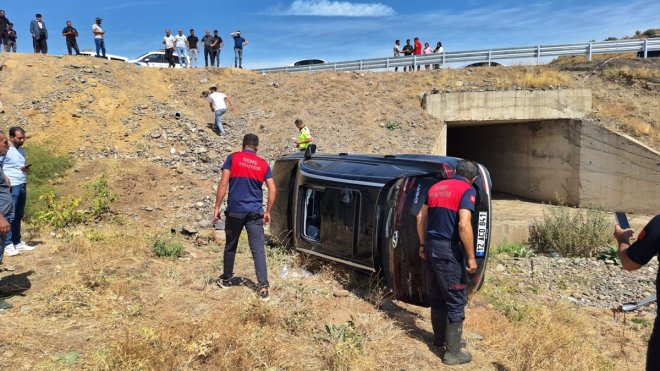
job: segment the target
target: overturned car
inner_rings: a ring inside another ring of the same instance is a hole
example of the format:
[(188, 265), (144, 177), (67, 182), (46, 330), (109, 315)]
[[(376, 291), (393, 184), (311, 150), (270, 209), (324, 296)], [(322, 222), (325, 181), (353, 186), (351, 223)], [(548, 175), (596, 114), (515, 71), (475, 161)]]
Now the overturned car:
[[(345, 264), (364, 271), (381, 272), (397, 300), (428, 307), (428, 302), (423, 262), (418, 255), (419, 243), (416, 227), (416, 216), (424, 202), (428, 189), (440, 180), (452, 177), (459, 159), (432, 155), (384, 155), (321, 154), (309, 149), (304, 153), (296, 153), (278, 158), (273, 168), (278, 196), (272, 211), (271, 235), (299, 251)], [(480, 174), (473, 185), (478, 193), (472, 221), (475, 238), (475, 254), (478, 266), (477, 271), (469, 276), (468, 292), (478, 291), (484, 279), (490, 240), (491, 208), (491, 180), (486, 167), (478, 165)]]

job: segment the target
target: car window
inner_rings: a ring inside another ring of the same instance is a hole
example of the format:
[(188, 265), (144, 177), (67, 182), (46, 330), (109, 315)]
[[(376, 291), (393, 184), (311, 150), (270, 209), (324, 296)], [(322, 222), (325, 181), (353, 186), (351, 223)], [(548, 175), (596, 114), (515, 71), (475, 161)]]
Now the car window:
[(149, 59), (149, 63), (163, 63), (163, 60), (162, 55), (158, 54), (150, 54), (145, 58), (147, 58)]
[(352, 256), (359, 213), (360, 195), (358, 191), (346, 188), (326, 188), (321, 190), (306, 188), (303, 193), (303, 237), (311, 241), (320, 242), (325, 238), (333, 242), (335, 252), (342, 256)]

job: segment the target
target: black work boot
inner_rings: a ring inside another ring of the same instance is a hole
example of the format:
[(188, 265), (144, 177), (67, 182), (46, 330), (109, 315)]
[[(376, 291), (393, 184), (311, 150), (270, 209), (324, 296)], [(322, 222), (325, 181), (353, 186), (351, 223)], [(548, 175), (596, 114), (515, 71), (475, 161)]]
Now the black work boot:
[(471, 362), (472, 358), (469, 352), (460, 351), (462, 334), (463, 322), (459, 322), (457, 323), (448, 323), (445, 338), (446, 351), (443, 359), (443, 363), (449, 365), (465, 364)]
[(440, 308), (431, 308), (431, 319), (434, 337), (433, 344), (434, 346), (442, 348), (441, 351), (444, 351), (445, 343), (445, 336), (447, 325), (447, 314), (445, 310)]

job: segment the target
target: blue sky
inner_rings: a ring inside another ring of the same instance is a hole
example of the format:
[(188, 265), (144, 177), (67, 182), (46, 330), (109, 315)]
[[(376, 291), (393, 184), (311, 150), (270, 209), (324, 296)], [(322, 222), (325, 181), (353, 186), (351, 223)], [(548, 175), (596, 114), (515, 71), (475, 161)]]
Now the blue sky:
[(503, 47), (600, 41), (610, 36), (620, 37), (660, 26), (660, 0), (637, 0), (619, 1), (597, 0), (558, 0), (554, 1), (512, 0), (497, 1), (477, 0), (450, 1), (446, 0), (390, 1), (273, 0), (231, 1), (222, 0), (188, 1), (160, 0), (110, 1), (76, 0), (56, 1), (0, 0), (0, 9), (4, 9), (18, 33), (18, 52), (31, 52), (29, 24), (35, 13), (41, 13), (49, 31), (49, 53), (63, 54), (67, 51), (61, 31), (69, 18), (80, 33), (78, 41), (81, 49), (93, 48), (91, 27), (97, 15), (103, 18), (108, 53), (134, 58), (145, 52), (160, 48), (164, 29), (194, 28), (199, 36), (205, 28), (218, 29), (226, 43), (221, 62), (226, 67), (233, 61), (233, 51), (228, 41), (230, 32), (240, 29), (250, 44), (245, 48), (244, 63), (245, 68), (272, 67), (286, 65), (298, 59), (319, 58), (334, 61), (390, 56), (393, 40), (419, 37), (422, 42), (442, 42), (446, 51), (470, 50)]

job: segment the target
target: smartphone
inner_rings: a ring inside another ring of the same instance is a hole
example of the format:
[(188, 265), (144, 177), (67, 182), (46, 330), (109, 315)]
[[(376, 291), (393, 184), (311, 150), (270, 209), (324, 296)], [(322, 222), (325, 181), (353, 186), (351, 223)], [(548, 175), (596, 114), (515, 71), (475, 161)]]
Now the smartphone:
[(615, 215), (617, 222), (621, 229), (626, 229), (630, 228), (630, 226), (626, 215), (625, 212), (615, 212)]

